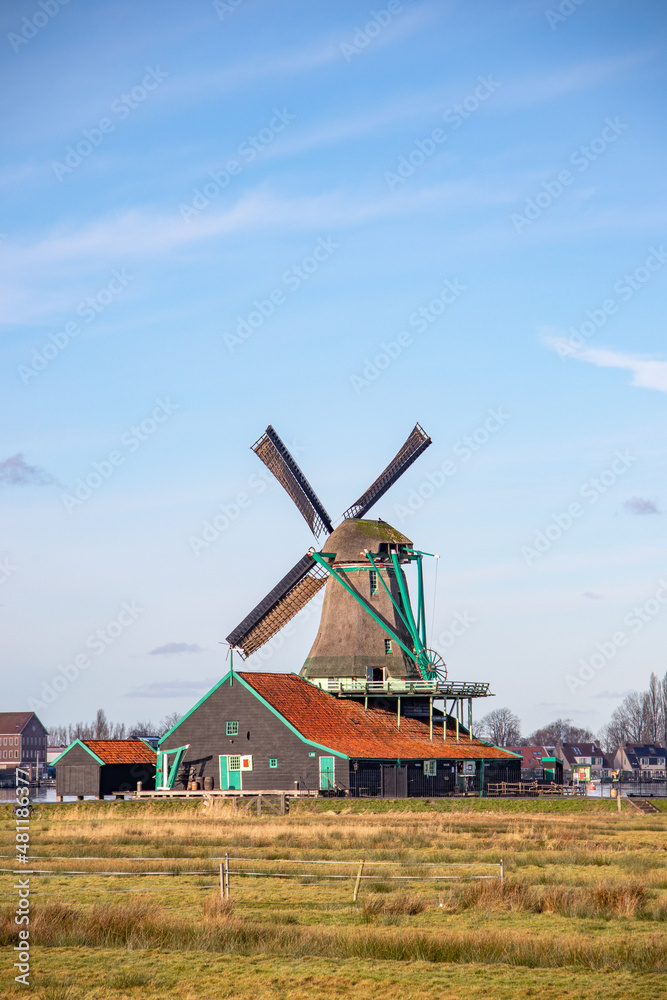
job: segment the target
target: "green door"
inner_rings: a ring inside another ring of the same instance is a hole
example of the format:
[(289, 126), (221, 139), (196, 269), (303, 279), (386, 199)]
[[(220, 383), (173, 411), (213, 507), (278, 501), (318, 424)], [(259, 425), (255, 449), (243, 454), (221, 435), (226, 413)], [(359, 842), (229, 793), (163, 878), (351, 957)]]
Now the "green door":
[(220, 788), (223, 790), (241, 790), (241, 782), (240, 757), (232, 755), (221, 755), (219, 759), (220, 763)]
[(334, 789), (335, 771), (335, 759), (333, 756), (319, 757), (319, 772), (320, 782), (319, 784), (320, 790), (327, 791)]

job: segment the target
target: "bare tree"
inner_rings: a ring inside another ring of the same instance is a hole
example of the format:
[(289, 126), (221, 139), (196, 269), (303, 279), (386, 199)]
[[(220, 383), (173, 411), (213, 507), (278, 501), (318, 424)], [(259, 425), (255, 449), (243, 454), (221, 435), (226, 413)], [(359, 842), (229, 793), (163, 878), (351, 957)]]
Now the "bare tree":
[(162, 736), (177, 724), (183, 716), (182, 713), (176, 712), (172, 712), (163, 717), (159, 724), (160, 734)]
[(521, 739), (521, 723), (519, 717), (507, 707), (494, 710), (483, 717), (476, 728), (476, 735), (498, 746), (512, 746), (517, 745)]
[(162, 735), (159, 724), (158, 726), (150, 720), (138, 720), (130, 729), (129, 734), (130, 738), (151, 737), (157, 737)]
[(661, 681), (653, 672), (649, 681), (648, 690), (643, 692), (632, 691), (613, 712), (610, 721), (602, 730), (601, 737), (607, 750), (612, 750), (625, 743), (643, 744), (648, 743), (664, 743), (667, 739), (667, 672)]
[(558, 719), (534, 731), (527, 739), (527, 745), (544, 746), (554, 746), (560, 743), (592, 742), (596, 739), (595, 734), (588, 729), (574, 726), (571, 719)]

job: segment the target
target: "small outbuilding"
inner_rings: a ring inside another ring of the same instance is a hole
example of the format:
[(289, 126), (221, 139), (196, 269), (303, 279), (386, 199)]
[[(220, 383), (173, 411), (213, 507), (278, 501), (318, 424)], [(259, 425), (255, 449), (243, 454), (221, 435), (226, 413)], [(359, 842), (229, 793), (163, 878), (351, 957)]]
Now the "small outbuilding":
[(144, 789), (151, 790), (155, 788), (156, 752), (142, 740), (83, 740), (77, 739), (53, 761), (56, 771), (56, 796), (74, 796), (81, 798), (88, 796), (99, 798), (115, 793), (136, 790), (139, 781)]

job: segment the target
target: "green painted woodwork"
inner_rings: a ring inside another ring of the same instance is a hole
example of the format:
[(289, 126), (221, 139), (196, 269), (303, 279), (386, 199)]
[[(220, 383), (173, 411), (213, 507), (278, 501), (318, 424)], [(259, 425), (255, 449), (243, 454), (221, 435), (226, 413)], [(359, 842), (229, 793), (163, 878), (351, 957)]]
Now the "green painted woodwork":
[(326, 791), (333, 790), (335, 786), (335, 758), (331, 756), (321, 756), (319, 759), (319, 784), (320, 790)]

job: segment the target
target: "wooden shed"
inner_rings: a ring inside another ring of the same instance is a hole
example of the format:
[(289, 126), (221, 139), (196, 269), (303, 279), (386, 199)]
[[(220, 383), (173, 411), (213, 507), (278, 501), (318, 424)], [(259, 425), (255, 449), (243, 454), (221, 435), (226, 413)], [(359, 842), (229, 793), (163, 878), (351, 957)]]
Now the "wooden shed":
[(195, 778), (210, 778), (214, 789), (252, 791), (297, 789), (358, 796), (441, 796), (463, 791), (483, 791), (487, 782), (519, 781), (520, 756), (476, 739), (449, 717), (446, 725), (431, 729), (421, 718), (398, 716), (394, 708), (364, 706), (363, 701), (337, 697), (294, 674), (230, 672), (160, 740), (156, 787), (182, 789)]
[(155, 788), (156, 752), (143, 740), (84, 740), (76, 739), (54, 762), (56, 773), (56, 795), (61, 796), (92, 796), (98, 798), (117, 792), (136, 790), (137, 782), (141, 781), (144, 789)]

